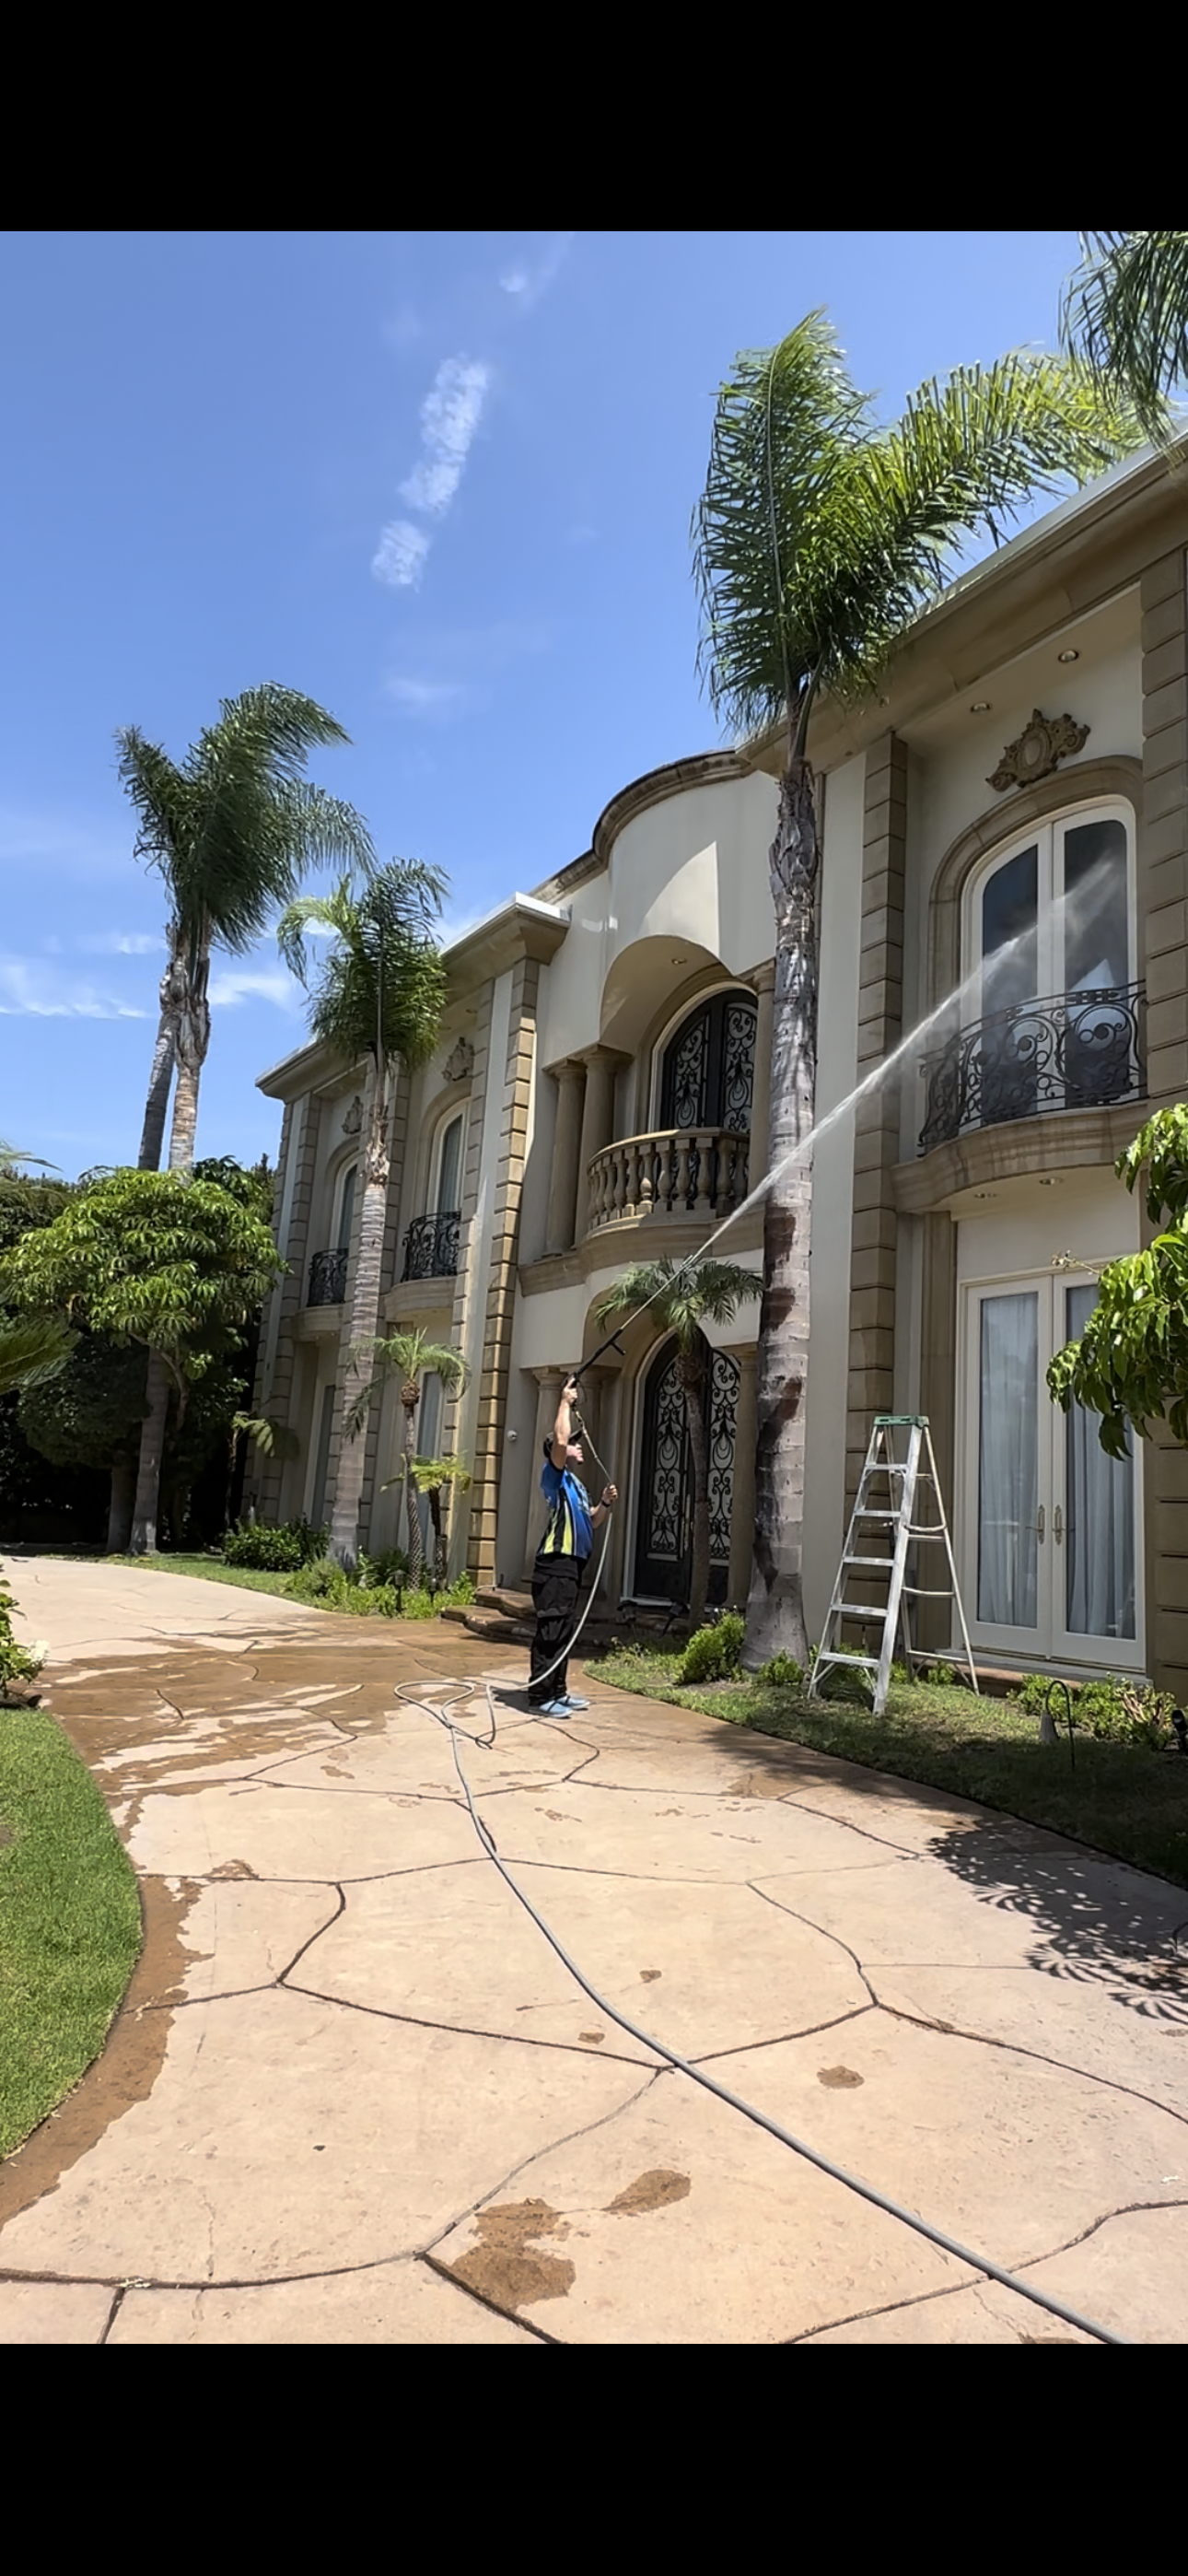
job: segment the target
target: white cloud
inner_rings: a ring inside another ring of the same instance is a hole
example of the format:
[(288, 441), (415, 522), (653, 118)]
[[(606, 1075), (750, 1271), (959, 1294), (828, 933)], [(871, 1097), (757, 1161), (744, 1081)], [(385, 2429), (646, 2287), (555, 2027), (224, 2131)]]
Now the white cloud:
[(146, 1011), (127, 1005), (121, 999), (34, 960), (10, 956), (0, 958), (0, 1016), (25, 1016), (41, 1018), (78, 1017), (97, 1019), (144, 1019)]
[(209, 1000), (211, 1008), (236, 1007), (249, 997), (261, 997), (284, 1009), (295, 1009), (302, 998), (300, 988), (293, 978), (281, 970), (243, 970), (234, 968), (216, 973), (209, 986)]
[(408, 713), (415, 715), (429, 715), (460, 711), (468, 696), (464, 684), (453, 681), (424, 679), (409, 675), (394, 675), (385, 682), (385, 694)]
[(82, 937), (76, 945), (87, 953), (138, 957), (156, 953), (163, 954), (165, 945), (163, 934), (112, 931)]
[(393, 587), (417, 587), (431, 543), (429, 535), (408, 521), (395, 521), (384, 529), (371, 569), (375, 577)]
[(401, 487), (401, 496), (409, 505), (432, 516), (443, 517), (455, 496), (470, 447), (478, 428), (490, 381), (490, 371), (484, 363), (456, 356), (443, 361), (421, 409), (423, 458)]
[(499, 285), (523, 313), (531, 311), (551, 286), (566, 258), (575, 237), (573, 231), (555, 235), (536, 268), (523, 261), (514, 262), (500, 274)]

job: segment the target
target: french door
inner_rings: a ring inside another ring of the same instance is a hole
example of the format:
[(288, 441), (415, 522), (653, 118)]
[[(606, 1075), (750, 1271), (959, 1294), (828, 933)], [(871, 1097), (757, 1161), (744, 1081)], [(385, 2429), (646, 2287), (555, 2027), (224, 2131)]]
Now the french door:
[(1139, 1480), (1133, 1455), (1114, 1461), (1100, 1448), (1097, 1417), (1075, 1408), (1067, 1417), (1048, 1398), (1044, 1371), (1055, 1352), (1082, 1331), (1096, 1300), (1096, 1282), (1049, 1275), (974, 1286), (965, 1289), (962, 1514), (962, 1585), (971, 1639), (980, 1648), (1123, 1670), (1141, 1667)]

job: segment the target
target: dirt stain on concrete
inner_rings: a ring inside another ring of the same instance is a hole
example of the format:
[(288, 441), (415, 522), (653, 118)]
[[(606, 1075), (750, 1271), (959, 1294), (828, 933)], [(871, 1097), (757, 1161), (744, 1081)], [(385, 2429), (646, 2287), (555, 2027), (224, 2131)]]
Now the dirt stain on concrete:
[(453, 2261), (439, 2267), (466, 2288), (506, 2312), (533, 2302), (566, 2296), (576, 2276), (574, 2264), (566, 2258), (531, 2250), (541, 2238), (566, 2239), (570, 2231), (560, 2212), (541, 2199), (530, 2199), (517, 2203), (497, 2204), (475, 2215), (480, 2243)]
[(636, 2216), (670, 2205), (690, 2195), (691, 2181), (688, 2175), (672, 2169), (649, 2169), (617, 2194), (607, 2207), (609, 2214)]
[(829, 2089), (848, 2089), (861, 2086), (865, 2080), (859, 2072), (845, 2066), (818, 2069), (817, 2079), (820, 2084)]

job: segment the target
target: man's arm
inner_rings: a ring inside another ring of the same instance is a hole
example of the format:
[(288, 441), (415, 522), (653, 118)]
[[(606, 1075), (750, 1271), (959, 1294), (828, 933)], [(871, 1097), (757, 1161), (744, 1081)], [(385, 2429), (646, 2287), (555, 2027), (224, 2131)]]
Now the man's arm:
[(576, 1401), (578, 1393), (577, 1382), (571, 1377), (566, 1380), (562, 1391), (554, 1428), (550, 1455), (553, 1466), (559, 1472), (565, 1469), (568, 1446), (573, 1438), (571, 1408)]
[(595, 1530), (599, 1528), (618, 1499), (617, 1488), (611, 1483), (605, 1487), (601, 1501), (591, 1509), (591, 1522)]

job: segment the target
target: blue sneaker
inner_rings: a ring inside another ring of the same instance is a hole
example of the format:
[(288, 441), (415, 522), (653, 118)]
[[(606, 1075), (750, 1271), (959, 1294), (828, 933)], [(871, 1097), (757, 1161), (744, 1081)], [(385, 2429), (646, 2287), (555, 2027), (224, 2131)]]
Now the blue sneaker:
[(589, 1700), (582, 1696), (572, 1693), (566, 1692), (564, 1704), (568, 1712), (574, 1713), (587, 1711), (590, 1706)]
[(528, 1702), (534, 1714), (547, 1718), (568, 1718), (572, 1712), (570, 1703), (563, 1698), (542, 1703)]

